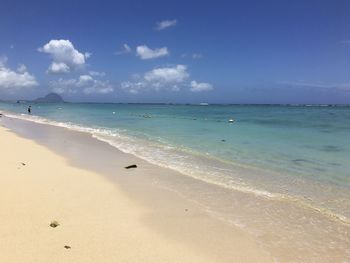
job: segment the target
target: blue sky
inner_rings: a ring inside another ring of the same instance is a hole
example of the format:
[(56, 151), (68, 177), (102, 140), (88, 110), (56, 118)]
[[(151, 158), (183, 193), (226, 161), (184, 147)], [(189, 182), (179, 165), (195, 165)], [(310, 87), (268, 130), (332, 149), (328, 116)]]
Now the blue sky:
[(106, 1), (5, 1), (1, 1), (0, 16), (0, 99), (36, 98), (52, 91), (60, 93), (67, 101), (125, 102), (222, 103), (350, 103), (350, 2), (337, 0), (271, 1)]

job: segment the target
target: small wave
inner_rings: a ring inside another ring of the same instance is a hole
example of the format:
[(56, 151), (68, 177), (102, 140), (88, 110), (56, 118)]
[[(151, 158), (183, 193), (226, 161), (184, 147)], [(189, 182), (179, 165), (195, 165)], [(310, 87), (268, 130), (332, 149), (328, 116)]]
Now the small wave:
[[(104, 134), (93, 133), (93, 137), (101, 141), (105, 142), (118, 149), (124, 152), (134, 155), (151, 163), (162, 167), (167, 168), (178, 171), (182, 174), (186, 175), (199, 180), (225, 188), (255, 195), (273, 199), (275, 198), (280, 199), (279, 194), (269, 192), (269, 191), (257, 189), (249, 186), (240, 184), (236, 182), (234, 184), (231, 179), (231, 184), (227, 184), (223, 182), (213, 180), (207, 177), (200, 176), (200, 173), (196, 173), (185, 165), (178, 162), (176, 164), (174, 163), (168, 162), (169, 158), (163, 161), (156, 158), (154, 154), (142, 154), (146, 151), (144, 146), (142, 151), (139, 144), (138, 147), (133, 146), (135, 141), (135, 139), (126, 138), (126, 137), (119, 134), (112, 134), (112, 137), (121, 139), (123, 137), (124, 140), (119, 140), (117, 141), (107, 137), (105, 137), (106, 132), (105, 130)], [(131, 140), (129, 145), (122, 142), (126, 140)], [(215, 176), (211, 176), (219, 178), (219, 176)], [(109, 132), (106, 133), (110, 136)], [(153, 153), (155, 152), (149, 151)]]

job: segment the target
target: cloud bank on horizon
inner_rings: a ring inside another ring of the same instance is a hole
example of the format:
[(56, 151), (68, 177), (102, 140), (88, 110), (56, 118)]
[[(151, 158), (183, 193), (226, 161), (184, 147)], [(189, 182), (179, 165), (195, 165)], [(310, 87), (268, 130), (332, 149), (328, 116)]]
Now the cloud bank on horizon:
[(115, 90), (108, 80), (104, 81), (95, 79), (90, 75), (80, 75), (78, 79), (66, 79), (60, 78), (57, 80), (51, 81), (49, 85), (52, 87), (52, 91), (59, 94), (74, 94), (78, 93), (91, 94), (95, 93), (102, 94), (106, 94), (111, 93)]

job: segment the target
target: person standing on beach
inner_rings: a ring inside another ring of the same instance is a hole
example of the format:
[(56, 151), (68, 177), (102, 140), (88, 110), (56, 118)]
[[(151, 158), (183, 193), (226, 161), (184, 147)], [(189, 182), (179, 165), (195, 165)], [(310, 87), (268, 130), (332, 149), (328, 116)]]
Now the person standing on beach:
[(31, 115), (31, 105), (30, 104), (27, 110), (29, 115), (30, 113)]

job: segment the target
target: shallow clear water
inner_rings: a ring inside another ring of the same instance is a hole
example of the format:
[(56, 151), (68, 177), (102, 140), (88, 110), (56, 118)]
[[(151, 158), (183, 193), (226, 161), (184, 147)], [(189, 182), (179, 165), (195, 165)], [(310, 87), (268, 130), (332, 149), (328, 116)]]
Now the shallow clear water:
[[(283, 243), (283, 237), (292, 233), (298, 238), (300, 245), (293, 245), (301, 251), (308, 246), (316, 248), (308, 258), (317, 258), (323, 249), (328, 255), (334, 252), (340, 255), (340, 260), (350, 260), (350, 245), (349, 236), (350, 212), (350, 106), (296, 106), (212, 105), (208, 106), (182, 105), (108, 104), (32, 104), (33, 115), (26, 114), (26, 104), (16, 104), (0, 103), (0, 110), (12, 112), (12, 116), (89, 132), (94, 136), (126, 152), (131, 153), (156, 164), (177, 170), (184, 174), (220, 187), (225, 190), (226, 196), (232, 195), (232, 198), (221, 199), (220, 204), (203, 195), (202, 201), (207, 204), (213, 203), (211, 211), (233, 221), (237, 224), (249, 226), (258, 236), (272, 239), (271, 244)], [(282, 234), (277, 236), (266, 230), (262, 231), (264, 224), (276, 229)], [(228, 119), (235, 119), (234, 123), (229, 123)], [(299, 225), (306, 226), (298, 230)], [(238, 197), (235, 193), (244, 194)], [(244, 210), (241, 206), (244, 199)]]

